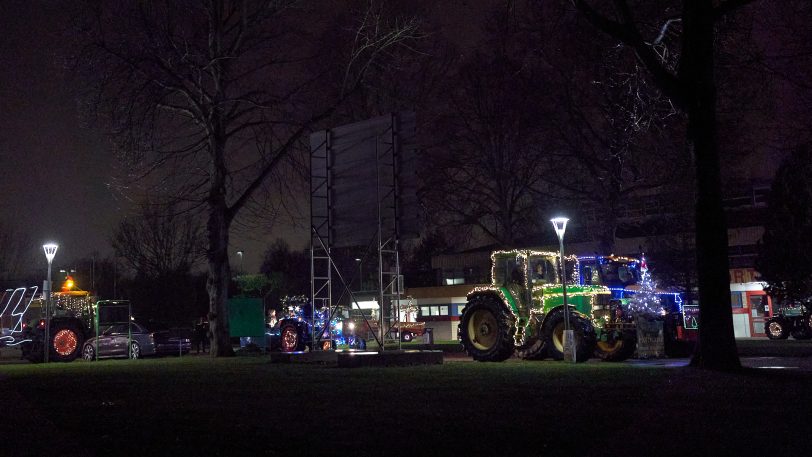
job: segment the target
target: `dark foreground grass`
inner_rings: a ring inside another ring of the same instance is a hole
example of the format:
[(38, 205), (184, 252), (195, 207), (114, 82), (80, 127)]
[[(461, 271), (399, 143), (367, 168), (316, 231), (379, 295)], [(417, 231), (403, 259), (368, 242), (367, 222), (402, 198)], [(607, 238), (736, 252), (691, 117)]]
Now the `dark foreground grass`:
[(460, 362), (424, 367), (341, 369), (321, 366), (271, 364), (264, 358), (243, 357), (213, 360), (203, 357), (40, 365), (0, 366), (0, 399), (4, 413), (0, 454), (15, 457), (25, 455), (225, 455), (455, 456), (552, 455), (582, 456), (801, 455), (804, 446), (812, 376), (798, 371), (748, 370), (735, 374), (707, 372), (686, 368), (664, 368), (592, 363), (572, 366), (564, 363), (511, 361), (499, 364)]

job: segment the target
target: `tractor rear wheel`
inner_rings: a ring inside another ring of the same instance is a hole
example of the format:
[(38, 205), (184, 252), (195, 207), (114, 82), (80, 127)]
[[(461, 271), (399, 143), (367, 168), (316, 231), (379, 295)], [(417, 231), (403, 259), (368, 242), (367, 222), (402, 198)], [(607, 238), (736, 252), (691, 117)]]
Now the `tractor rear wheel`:
[(54, 323), (51, 329), (51, 337), (49, 342), (50, 348), (50, 361), (69, 362), (75, 360), (80, 354), (84, 340), (82, 331), (72, 322), (66, 322), (62, 323)]
[(476, 361), (490, 361), (495, 362), (507, 360), (514, 353), (514, 346), (512, 334), (513, 326), (513, 320), (504, 304), (494, 297), (486, 295), (479, 295), (474, 297), (467, 303), (460, 321), (460, 336), (463, 347)]
[(282, 326), (280, 331), (281, 347), (282, 352), (289, 352), (302, 351), (305, 349), (297, 327), (294, 323), (288, 322)]
[[(576, 362), (584, 362), (591, 357), (595, 349), (596, 337), (594, 328), (588, 320), (571, 311), (570, 314), (570, 323), (573, 334), (576, 351), (575, 356)], [(565, 317), (563, 308), (559, 308), (549, 314), (543, 328), (543, 333), (550, 356), (556, 360), (563, 360), (564, 356), (563, 352), (564, 342)]]
[(605, 361), (612, 362), (624, 361), (633, 355), (636, 348), (636, 335), (631, 332), (621, 332), (618, 334), (610, 334), (606, 341), (598, 340), (596, 344), (595, 355)]

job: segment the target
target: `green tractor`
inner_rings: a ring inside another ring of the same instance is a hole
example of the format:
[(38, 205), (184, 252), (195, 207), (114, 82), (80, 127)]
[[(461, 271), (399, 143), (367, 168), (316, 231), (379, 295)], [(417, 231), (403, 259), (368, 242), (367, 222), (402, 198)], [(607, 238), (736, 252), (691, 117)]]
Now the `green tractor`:
[(496, 251), (491, 255), (492, 264), (491, 285), (476, 288), (469, 292), (467, 303), (462, 314), (458, 331), (463, 346), (474, 359), (480, 361), (503, 361), (515, 353), (523, 359), (538, 359), (546, 357), (561, 360), (564, 356), (564, 332), (568, 313), (570, 327), (573, 331), (576, 361), (583, 362), (593, 355), (599, 340), (593, 321), (594, 310), (608, 309), (611, 298), (611, 291), (603, 285), (583, 285), (575, 278), (578, 274), (578, 259), (573, 256), (565, 260), (565, 273), (569, 279), (566, 291), (567, 311), (564, 307), (564, 290), (560, 275), (558, 253), (521, 250)]

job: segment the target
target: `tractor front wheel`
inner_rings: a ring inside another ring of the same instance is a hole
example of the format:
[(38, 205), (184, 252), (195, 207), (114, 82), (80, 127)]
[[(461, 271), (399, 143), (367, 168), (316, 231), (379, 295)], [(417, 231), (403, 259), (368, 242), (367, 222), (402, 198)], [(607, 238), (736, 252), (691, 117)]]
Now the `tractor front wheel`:
[[(571, 311), (570, 314), (570, 326), (573, 331), (574, 342), (576, 351), (575, 356), (576, 362), (585, 362), (593, 353), (595, 349), (596, 339), (594, 327), (588, 320)], [(565, 317), (563, 308), (559, 308), (549, 314), (545, 323), (543, 333), (550, 356), (556, 360), (563, 360)]]
[(514, 353), (514, 347), (512, 335), (512, 319), (505, 306), (493, 296), (483, 295), (474, 296), (467, 304), (460, 321), (460, 336), (463, 347), (476, 361), (490, 361), (495, 362), (507, 360)]
[(608, 335), (607, 340), (598, 340), (596, 344), (595, 355), (605, 361), (612, 362), (624, 361), (633, 355), (636, 348), (636, 335), (632, 332), (613, 332)]
[(787, 339), (789, 335), (789, 332), (786, 325), (781, 321), (777, 319), (769, 319), (765, 324), (765, 328), (767, 337), (772, 340), (778, 340)]

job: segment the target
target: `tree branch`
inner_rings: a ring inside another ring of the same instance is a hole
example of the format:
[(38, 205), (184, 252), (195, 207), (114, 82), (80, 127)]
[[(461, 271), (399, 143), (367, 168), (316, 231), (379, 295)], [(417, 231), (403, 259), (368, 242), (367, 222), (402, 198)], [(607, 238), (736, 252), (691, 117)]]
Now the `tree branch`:
[(631, 47), (639, 59), (650, 72), (666, 95), (680, 105), (684, 107), (685, 97), (680, 82), (676, 76), (663, 66), (658, 56), (642, 37), (639, 31), (634, 25), (628, 5), (626, 0), (614, 0), (615, 6), (624, 22), (618, 22), (610, 20), (599, 13), (584, 0), (572, 0), (575, 6), (591, 24), (605, 33)]
[(714, 20), (718, 20), (730, 13), (744, 6), (753, 2), (755, 0), (726, 0), (718, 5), (714, 10)]

